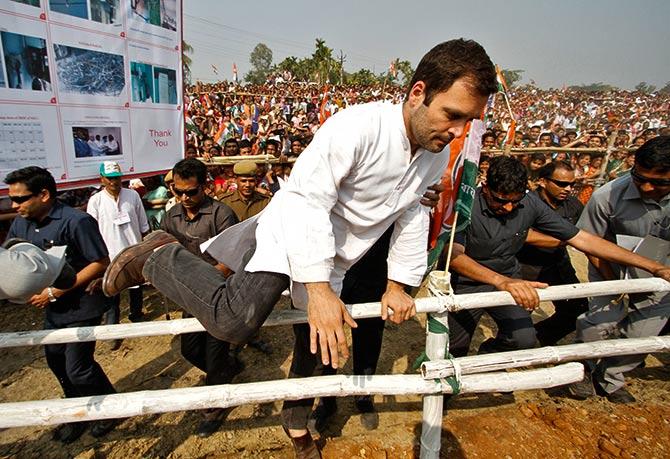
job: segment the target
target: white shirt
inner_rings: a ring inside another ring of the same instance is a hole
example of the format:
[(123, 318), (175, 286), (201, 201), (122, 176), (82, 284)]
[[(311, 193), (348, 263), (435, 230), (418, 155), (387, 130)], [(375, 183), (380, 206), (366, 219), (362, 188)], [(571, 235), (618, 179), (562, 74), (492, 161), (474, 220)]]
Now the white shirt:
[(100, 232), (109, 252), (110, 259), (114, 258), (121, 250), (142, 240), (142, 234), (149, 231), (148, 221), (139, 194), (133, 190), (122, 188), (117, 201), (104, 189), (92, 196), (89, 200), (86, 211), (97, 220)]
[[(420, 149), (412, 156), (402, 114), (402, 105), (378, 102), (349, 108), (330, 118), (317, 132), (313, 140), (300, 156), (288, 179), (262, 213), (228, 229), (210, 248), (209, 252), (220, 261), (226, 263), (243, 254), (250, 241), (248, 235), (256, 223), (256, 251), (244, 269), (251, 272), (266, 271), (286, 274), (293, 280), (293, 303), (298, 307), (306, 306), (305, 282), (330, 281), (333, 290), (339, 293), (345, 273), (379, 238), (395, 222), (388, 258), (388, 278), (408, 285), (419, 286), (427, 265), (428, 209), (418, 202), (429, 185), (438, 182), (448, 164), (449, 147), (437, 154)], [(227, 251), (228, 258), (216, 256)]]

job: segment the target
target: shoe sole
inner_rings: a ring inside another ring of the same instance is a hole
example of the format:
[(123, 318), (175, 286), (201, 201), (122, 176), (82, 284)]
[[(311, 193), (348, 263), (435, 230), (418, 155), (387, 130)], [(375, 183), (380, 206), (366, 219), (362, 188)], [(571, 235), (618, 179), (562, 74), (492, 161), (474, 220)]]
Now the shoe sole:
[[(116, 263), (122, 265), (118, 272), (122, 272), (128, 264), (137, 257), (128, 257), (123, 263), (120, 258), (135, 248), (135, 244), (134, 246), (129, 246), (121, 250), (110, 263), (104, 274), (102, 284), (102, 292), (108, 297), (112, 297), (121, 292), (110, 291), (110, 286), (108, 284), (110, 280), (109, 277), (111, 270), (110, 268)], [(146, 236), (142, 243), (147, 243), (153, 239), (167, 233), (155, 231)], [(149, 250), (153, 251), (156, 247)]]

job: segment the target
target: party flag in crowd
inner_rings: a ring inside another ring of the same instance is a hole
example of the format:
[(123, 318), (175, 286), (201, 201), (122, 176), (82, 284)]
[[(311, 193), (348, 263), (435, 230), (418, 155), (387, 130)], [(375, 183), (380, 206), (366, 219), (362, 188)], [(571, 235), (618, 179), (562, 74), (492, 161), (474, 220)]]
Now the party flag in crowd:
[(327, 84), (324, 88), (324, 90), (320, 106), (319, 116), (319, 120), (321, 125), (331, 116), (330, 110), (328, 108), (328, 98), (329, 100), (328, 90), (329, 88)]
[(481, 137), (487, 129), (483, 120), (474, 120), (469, 123), (461, 136), (450, 143), (450, 161), (442, 180), (445, 190), (440, 196), (440, 200), (432, 217), (429, 239), (430, 250), (428, 264), (432, 270), (449, 239), (452, 230), (458, 232), (466, 228), (470, 221), (476, 188), (476, 184), (481, 147)]
[(236, 84), (238, 81), (238, 72), (237, 67), (235, 63), (233, 63), (232, 66), (233, 78), (233, 80)]
[(508, 145), (513, 145), (516, 131), (516, 120), (509, 101), (508, 91), (508, 87), (505, 80), (504, 76), (499, 66), (495, 66), (496, 71), (498, 86), (498, 91), (502, 96), (507, 106), (510, 117), (510, 123), (505, 138), (501, 147)]
[(396, 78), (397, 74), (396, 66), (395, 64), (395, 60), (392, 60), (389, 66), (389, 74), (394, 78)]

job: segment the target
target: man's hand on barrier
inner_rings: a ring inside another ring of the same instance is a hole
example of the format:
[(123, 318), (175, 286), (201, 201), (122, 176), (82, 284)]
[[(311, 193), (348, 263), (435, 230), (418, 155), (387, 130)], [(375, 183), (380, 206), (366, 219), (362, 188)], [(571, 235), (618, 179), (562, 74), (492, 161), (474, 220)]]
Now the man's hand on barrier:
[(529, 311), (532, 311), (539, 306), (539, 296), (536, 290), (538, 288), (544, 288), (548, 287), (548, 284), (534, 281), (528, 281), (520, 279), (507, 278), (495, 287), (501, 291), (506, 291), (510, 293), (518, 305)]
[(421, 200), (420, 199), (421, 204), (432, 209), (438, 205), (439, 201), (440, 194), (445, 190), (445, 186), (439, 182), (428, 187), (428, 190), (424, 194)]
[(404, 285), (388, 279), (387, 288), (381, 299), (381, 318), (386, 321), (389, 316), (388, 311), (389, 307), (393, 312), (389, 319), (394, 323), (399, 324), (408, 319), (416, 315), (416, 309), (414, 299), (404, 291)]
[(344, 304), (333, 291), (328, 282), (305, 283), (308, 294), (308, 321), (310, 328), (310, 350), (312, 354), (317, 354), (317, 343), (321, 350), (322, 361), (324, 365), (330, 365), (334, 368), (338, 368), (340, 353), (344, 362), (349, 356), (348, 346), (343, 327), (343, 321), (355, 329), (357, 325), (350, 315)]
[(658, 269), (653, 272), (653, 275), (662, 279), (668, 282), (670, 282), (670, 267), (668, 266), (662, 266), (664, 267)]

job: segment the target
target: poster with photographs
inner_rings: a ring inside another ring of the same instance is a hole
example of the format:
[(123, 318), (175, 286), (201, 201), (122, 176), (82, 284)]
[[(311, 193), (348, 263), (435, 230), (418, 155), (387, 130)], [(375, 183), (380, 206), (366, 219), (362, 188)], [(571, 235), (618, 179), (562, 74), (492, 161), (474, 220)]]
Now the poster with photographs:
[[(30, 165), (46, 166), (54, 175), (60, 187), (74, 187), (97, 181), (99, 163), (109, 158), (118, 161), (128, 176), (167, 170), (183, 156), (183, 140), (181, 28), (182, 0), (0, 0), (0, 181), (12, 170)], [(7, 193), (6, 185), (0, 183), (0, 195)]]

